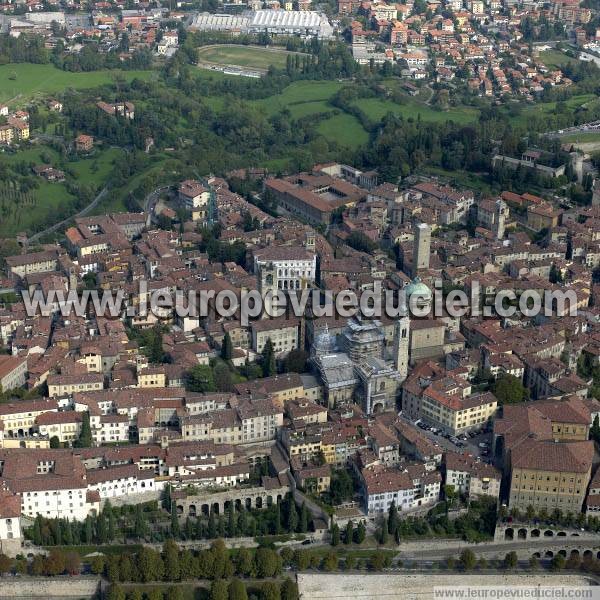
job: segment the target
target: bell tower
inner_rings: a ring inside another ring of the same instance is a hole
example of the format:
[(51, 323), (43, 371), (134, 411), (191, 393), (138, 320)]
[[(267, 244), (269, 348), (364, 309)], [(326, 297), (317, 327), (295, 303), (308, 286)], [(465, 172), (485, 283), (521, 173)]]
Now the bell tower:
[(277, 270), (271, 262), (270, 262), (265, 264), (261, 264), (258, 273), (258, 290), (264, 303), (265, 309), (268, 313), (271, 309), (270, 301), (266, 298), (266, 294), (270, 291), (273, 293), (277, 292), (278, 284)]
[(409, 353), (410, 327), (410, 319), (407, 315), (396, 321), (394, 345), (394, 365), (403, 380), (407, 377), (408, 373)]

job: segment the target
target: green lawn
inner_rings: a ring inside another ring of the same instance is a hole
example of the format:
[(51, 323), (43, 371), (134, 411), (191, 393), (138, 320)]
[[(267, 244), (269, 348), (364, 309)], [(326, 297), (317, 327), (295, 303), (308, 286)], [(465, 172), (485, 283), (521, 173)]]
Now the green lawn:
[(470, 107), (452, 108), (446, 111), (437, 111), (426, 105), (410, 100), (403, 104), (398, 104), (390, 100), (382, 100), (375, 98), (362, 98), (354, 102), (372, 121), (380, 121), (386, 114), (391, 113), (399, 114), (406, 118), (416, 118), (419, 114), (423, 121), (436, 122), (440, 122), (453, 121), (457, 123), (467, 124), (476, 121), (479, 115), (478, 110)]
[(346, 85), (342, 82), (334, 81), (297, 81), (286, 87), (278, 97), (282, 101), (286, 103), (309, 102), (329, 99), (340, 89)]
[[(271, 96), (267, 98), (255, 101), (255, 105), (262, 107), (268, 115), (274, 114), (287, 107), (294, 116), (303, 116), (306, 114), (314, 114), (317, 112), (327, 112), (329, 109), (327, 102), (336, 92), (344, 86), (344, 83), (333, 81), (299, 81), (293, 83), (284, 89), (282, 93)], [(322, 103), (317, 107), (316, 103)], [(302, 105), (310, 105), (305, 108)], [(303, 114), (304, 110), (308, 111)]]
[[(167, 155), (157, 155), (153, 164), (149, 167), (128, 180), (125, 186), (113, 191), (101, 202), (94, 209), (91, 214), (106, 214), (114, 212), (127, 212), (124, 202), (128, 194), (134, 190), (144, 179), (153, 178), (159, 179), (163, 176), (167, 175), (171, 177), (173, 183), (178, 180), (179, 174), (173, 173), (171, 158)], [(157, 183), (155, 187), (159, 187), (162, 183)]]
[(92, 155), (81, 158), (75, 161), (60, 162), (59, 155), (53, 148), (45, 145), (39, 145), (20, 150), (15, 153), (8, 153), (0, 154), (0, 161), (11, 163), (23, 162), (40, 164), (48, 162), (56, 168), (73, 172), (76, 179), (84, 183), (99, 186), (105, 181), (113, 167), (115, 161), (123, 155), (123, 151), (116, 148), (108, 148), (104, 150), (97, 148)]
[(149, 79), (152, 75), (153, 71), (116, 71), (106, 70), (82, 73), (76, 73), (60, 70), (50, 64), (43, 65), (24, 63), (0, 65), (0, 101), (13, 106), (21, 106), (41, 95), (46, 95), (61, 92), (68, 88), (80, 89), (94, 87), (113, 82), (118, 77), (129, 81), (138, 78)]
[(49, 156), (54, 165), (54, 161), (58, 160), (58, 153), (53, 148), (43, 145), (41, 146), (34, 146), (22, 149), (15, 152), (8, 152), (0, 153), (0, 162), (5, 162), (10, 164), (14, 164), (20, 162), (24, 162), (43, 163), (42, 154)]
[(335, 109), (325, 101), (316, 101), (314, 102), (310, 102), (291, 104), (288, 107), (292, 116), (292, 118), (297, 119), (311, 115), (330, 112)]
[(68, 163), (68, 167), (77, 175), (77, 180), (83, 183), (92, 184), (99, 188), (107, 179), (114, 166), (114, 162), (125, 154), (122, 150), (115, 148), (109, 148), (103, 151), (97, 152), (91, 156), (82, 159), (72, 163)]
[[(26, 195), (15, 195), (5, 188), (0, 188), (0, 235), (13, 235), (19, 231), (35, 232), (73, 213), (75, 197), (68, 191), (67, 182), (48, 182), (39, 176), (33, 179), (39, 185)], [(0, 153), (0, 160), (10, 164), (22, 162), (37, 164), (47, 163), (66, 172), (68, 181), (92, 186), (96, 190), (102, 187), (109, 177), (115, 161), (123, 155), (123, 151), (115, 148), (108, 148), (104, 150), (97, 148), (91, 156), (72, 161), (61, 161), (59, 154), (51, 147), (43, 145), (36, 145), (19, 150), (14, 153)]]
[(574, 62), (578, 60), (568, 56), (563, 52), (559, 50), (554, 49), (551, 49), (540, 52), (539, 57), (546, 67), (550, 69), (557, 69), (561, 66), (569, 62)]
[(23, 231), (32, 233), (42, 228), (42, 225), (49, 225), (71, 212), (73, 202), (75, 198), (68, 192), (64, 183), (50, 183), (40, 178), (39, 187), (34, 190), (31, 197), (25, 202), (19, 197), (17, 205), (13, 198), (7, 194), (5, 190), (0, 189), (0, 236), (14, 236), (16, 232)]
[(205, 62), (223, 65), (235, 65), (266, 70), (271, 66), (282, 68), (286, 66), (287, 56), (294, 53), (279, 49), (254, 47), (255, 46), (231, 45), (221, 45), (217, 46), (208, 46), (199, 49), (198, 54), (199, 60)]
[(574, 133), (561, 137), (561, 141), (573, 143), (591, 143), (600, 142), (600, 131), (595, 131), (593, 132), (584, 132)]
[[(598, 101), (597, 97), (593, 94), (579, 94), (571, 97), (564, 101), (565, 105), (569, 108), (573, 109), (583, 105)], [(546, 112), (550, 112), (556, 109), (557, 102), (548, 102), (546, 103), (541, 103), (536, 105), (534, 109), (540, 108)]]
[(492, 187), (477, 174), (460, 170), (452, 171), (436, 166), (426, 165), (423, 170), (429, 174), (444, 178), (457, 187), (463, 187), (479, 191), (480, 192), (485, 195), (491, 195), (493, 191)]
[[(545, 103), (537, 103), (524, 109), (520, 114), (512, 119), (514, 125), (526, 127), (532, 117), (544, 117), (548, 119), (548, 128), (545, 130), (552, 130), (557, 128), (556, 123), (552, 120), (557, 108), (557, 102), (547, 102)], [(593, 94), (580, 94), (567, 99), (564, 103), (568, 109), (575, 109), (584, 105), (589, 105), (598, 102), (597, 97)]]
[(289, 159), (283, 158), (275, 158), (277, 159), (272, 159), (261, 162), (259, 166), (267, 168), (271, 173), (276, 173), (280, 171), (282, 172), (286, 171), (289, 167)]
[[(32, 233), (38, 230), (42, 224), (50, 224), (58, 220), (56, 215), (69, 214), (75, 197), (68, 192), (65, 183), (53, 182), (48, 182), (39, 177), (34, 179), (39, 186), (24, 196), (15, 196), (4, 187), (0, 187), (0, 236), (14, 236), (16, 232), (23, 231)], [(56, 166), (59, 154), (51, 148), (45, 146), (28, 148), (14, 153), (0, 153), (0, 160), (10, 164), (21, 162), (40, 164), (44, 162), (42, 154), (50, 158), (50, 163)]]
[(317, 130), (326, 138), (332, 141), (336, 141), (340, 146), (344, 146), (350, 148), (356, 148), (368, 141), (368, 134), (357, 119), (351, 115), (343, 113), (332, 117), (319, 123)]
[(210, 96), (208, 97), (202, 97), (202, 101), (215, 112), (219, 111), (223, 109), (225, 105), (225, 99), (220, 96)]
[[(298, 81), (289, 85), (280, 93), (263, 99), (250, 101), (253, 105), (261, 108), (269, 115), (274, 114), (287, 107), (292, 114), (293, 118), (299, 118), (307, 115), (327, 112), (333, 108), (326, 103), (337, 91), (343, 87), (344, 83), (333, 81)], [(225, 98), (221, 96), (203, 96), (202, 101), (214, 110), (222, 110), (226, 103)], [(199, 76), (209, 79), (213, 77), (217, 79), (221, 79), (234, 76), (215, 71), (198, 70)]]

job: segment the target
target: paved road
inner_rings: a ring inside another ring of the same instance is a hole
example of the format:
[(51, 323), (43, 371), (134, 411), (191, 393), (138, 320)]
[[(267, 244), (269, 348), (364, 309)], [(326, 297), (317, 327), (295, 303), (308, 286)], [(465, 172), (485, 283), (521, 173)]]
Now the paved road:
[(600, 120), (598, 120), (571, 127), (570, 127), (556, 131), (546, 133), (545, 135), (553, 137), (558, 137), (574, 133), (596, 132), (600, 132)]
[(104, 198), (108, 192), (108, 187), (104, 187), (90, 203), (80, 211), (74, 215), (72, 215), (65, 219), (40, 232), (37, 233), (28, 238), (28, 245), (35, 243), (43, 237), (55, 232), (62, 227), (66, 225), (75, 218), (79, 218), (85, 216), (95, 208)]
[(595, 64), (600, 67), (600, 57), (594, 55), (586, 52), (581, 51), (579, 55), (579, 58), (584, 61), (593, 62), (597, 63)]
[(317, 504), (299, 490), (296, 487), (293, 492), (294, 494), (294, 498), (297, 504), (301, 505), (305, 503), (307, 508), (313, 516), (313, 518), (317, 518), (325, 520), (326, 523), (329, 523), (329, 517), (325, 511)]
[(146, 221), (146, 226), (149, 227), (151, 223), (152, 216), (153, 216), (156, 205), (162, 193), (170, 189), (171, 186), (167, 185), (158, 188), (148, 194), (145, 199), (143, 209), (147, 216)]
[[(66, 218), (42, 231), (35, 234), (28, 238), (28, 244), (30, 245), (37, 242), (42, 238), (55, 232), (63, 227), (74, 219), (83, 217), (90, 213), (105, 197), (109, 190), (109, 186), (105, 186), (92, 201), (92, 202), (77, 213)], [(161, 194), (171, 186), (162, 186), (149, 193), (144, 200), (144, 211), (147, 215), (146, 227), (150, 225), (152, 216), (158, 200)]]

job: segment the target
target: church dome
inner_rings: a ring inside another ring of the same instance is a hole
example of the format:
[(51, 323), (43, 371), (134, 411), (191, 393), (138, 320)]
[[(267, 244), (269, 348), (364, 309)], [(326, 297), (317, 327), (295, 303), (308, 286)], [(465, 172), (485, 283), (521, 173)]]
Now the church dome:
[(415, 294), (420, 297), (427, 298), (431, 299), (432, 293), (429, 287), (421, 281), (420, 277), (416, 276), (409, 285), (405, 287), (405, 294), (407, 299), (408, 299)]
[(433, 298), (433, 295), (429, 287), (421, 281), (421, 280), (417, 275), (409, 285), (404, 288), (405, 295), (405, 299), (407, 306), (411, 306), (409, 302), (412, 295), (416, 297), (413, 306), (416, 304), (416, 307), (421, 308), (425, 308), (430, 306)]
[(319, 355), (334, 353), (336, 350), (337, 345), (335, 336), (331, 335), (329, 332), (327, 325), (325, 325), (323, 331), (317, 335), (314, 341), (313, 346), (313, 350), (314, 354)]

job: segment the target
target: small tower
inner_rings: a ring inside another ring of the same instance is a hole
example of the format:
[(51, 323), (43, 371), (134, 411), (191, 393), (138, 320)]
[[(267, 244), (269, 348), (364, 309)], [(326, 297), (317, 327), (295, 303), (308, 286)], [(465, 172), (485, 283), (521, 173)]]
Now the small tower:
[(277, 282), (277, 271), (272, 262), (265, 264), (261, 264), (257, 276), (258, 290), (265, 305), (265, 310), (270, 313), (271, 309), (270, 301), (266, 298), (266, 294), (270, 291), (274, 294), (277, 290), (278, 285)]
[(68, 280), (69, 290), (76, 290), (78, 285), (78, 280), (76, 270), (72, 265), (68, 270)]
[(410, 329), (410, 320), (408, 316), (405, 316), (396, 321), (394, 341), (394, 365), (403, 380), (407, 377), (408, 373), (409, 351)]
[(311, 229), (305, 233), (305, 237), (304, 244), (306, 249), (310, 252), (315, 252), (316, 243), (315, 234), (314, 230)]
[(412, 268), (413, 270), (413, 276), (415, 276), (419, 270), (429, 270), (431, 239), (431, 229), (427, 223), (419, 223), (415, 229), (413, 260)]
[(502, 240), (504, 237), (506, 220), (509, 214), (509, 210), (505, 202), (501, 198), (496, 203), (496, 213), (493, 226), (493, 232), (495, 235), (496, 239)]

